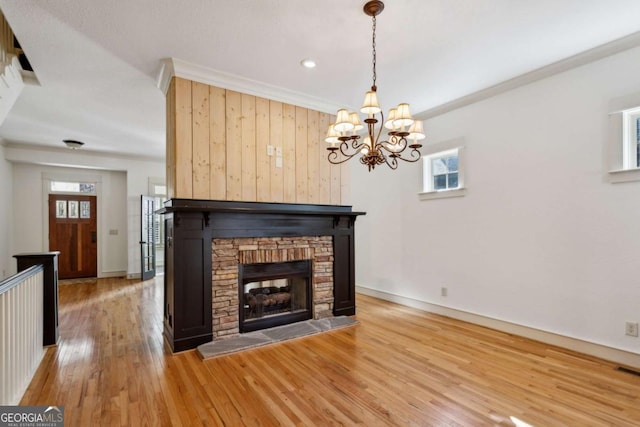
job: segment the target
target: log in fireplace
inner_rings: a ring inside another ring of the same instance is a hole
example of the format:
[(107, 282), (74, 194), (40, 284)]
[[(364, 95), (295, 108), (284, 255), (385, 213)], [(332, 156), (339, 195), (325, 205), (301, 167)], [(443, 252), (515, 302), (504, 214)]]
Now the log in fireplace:
[(312, 264), (310, 260), (253, 264), (240, 264), (239, 269), (239, 332), (248, 332), (271, 327), (310, 319), (312, 315)]
[[(274, 250), (283, 255), (298, 251), (310, 251), (316, 254), (311, 256), (281, 257), (278, 262), (300, 261), (308, 258), (313, 265), (330, 264), (330, 268), (322, 267), (312, 273), (312, 293), (319, 300), (310, 302), (310, 316), (318, 318), (328, 315), (355, 315), (354, 227), (355, 219), (364, 212), (353, 212), (350, 206), (198, 200), (190, 199), (170, 199), (159, 212), (164, 214), (166, 231), (165, 238), (164, 332), (165, 338), (173, 351), (181, 351), (194, 348), (215, 338), (239, 332), (241, 317), (245, 316), (243, 295), (258, 287), (250, 287), (248, 292), (240, 291), (240, 264), (262, 264), (270, 262), (269, 258)], [(222, 261), (222, 271), (214, 274), (213, 261), (218, 251), (224, 255), (230, 250), (222, 247), (230, 241), (237, 242), (248, 238), (254, 240), (258, 245), (270, 238), (285, 243), (281, 248), (248, 250), (241, 241), (236, 251), (237, 261)], [(271, 298), (267, 309), (263, 296), (262, 320), (272, 318)], [(307, 241), (308, 249), (287, 249), (290, 240), (295, 247), (299, 238)], [(313, 247), (317, 245), (330, 244), (330, 262), (320, 249)], [(327, 291), (331, 293), (331, 304), (325, 301)], [(213, 289), (217, 283), (231, 287)], [(243, 319), (244, 327), (254, 322)], [(279, 290), (289, 285), (273, 285)], [(266, 259), (255, 262), (255, 255)], [(325, 287), (325, 280), (331, 282), (331, 287)]]

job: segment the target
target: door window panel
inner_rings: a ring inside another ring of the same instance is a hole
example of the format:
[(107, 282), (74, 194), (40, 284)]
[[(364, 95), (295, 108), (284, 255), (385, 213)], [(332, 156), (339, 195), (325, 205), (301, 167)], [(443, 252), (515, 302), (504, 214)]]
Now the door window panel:
[(56, 218), (67, 218), (67, 205), (66, 201), (62, 200), (58, 200), (57, 202), (56, 200)]

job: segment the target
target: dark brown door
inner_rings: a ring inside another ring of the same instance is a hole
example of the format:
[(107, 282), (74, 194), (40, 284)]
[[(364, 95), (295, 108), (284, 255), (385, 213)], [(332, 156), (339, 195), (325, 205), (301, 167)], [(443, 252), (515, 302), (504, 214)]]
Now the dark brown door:
[(96, 196), (66, 195), (51, 195), (49, 197), (49, 251), (60, 251), (59, 261), (59, 278), (63, 279), (89, 277), (97, 277), (97, 245)]

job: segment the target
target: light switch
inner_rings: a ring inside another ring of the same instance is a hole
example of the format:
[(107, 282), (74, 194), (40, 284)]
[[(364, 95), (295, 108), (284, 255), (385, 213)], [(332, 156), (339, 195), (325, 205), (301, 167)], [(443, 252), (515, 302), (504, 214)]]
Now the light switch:
[(276, 147), (276, 156), (281, 157), (282, 157), (283, 153), (282, 151), (282, 147)]
[(272, 145), (267, 145), (267, 155), (269, 156), (273, 156), (274, 152), (274, 146)]

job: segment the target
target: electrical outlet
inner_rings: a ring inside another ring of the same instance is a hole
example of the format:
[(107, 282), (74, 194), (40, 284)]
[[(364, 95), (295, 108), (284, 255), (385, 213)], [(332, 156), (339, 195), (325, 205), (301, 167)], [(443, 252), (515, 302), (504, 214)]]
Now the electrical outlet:
[(639, 336), (638, 323), (636, 322), (626, 322), (625, 327), (625, 334), (628, 336), (638, 337)]
[(277, 156), (276, 158), (275, 165), (276, 168), (282, 168), (283, 166), (283, 158), (281, 156)]
[(442, 287), (441, 290), (441, 296), (446, 297), (448, 295), (448, 291), (447, 287)]

